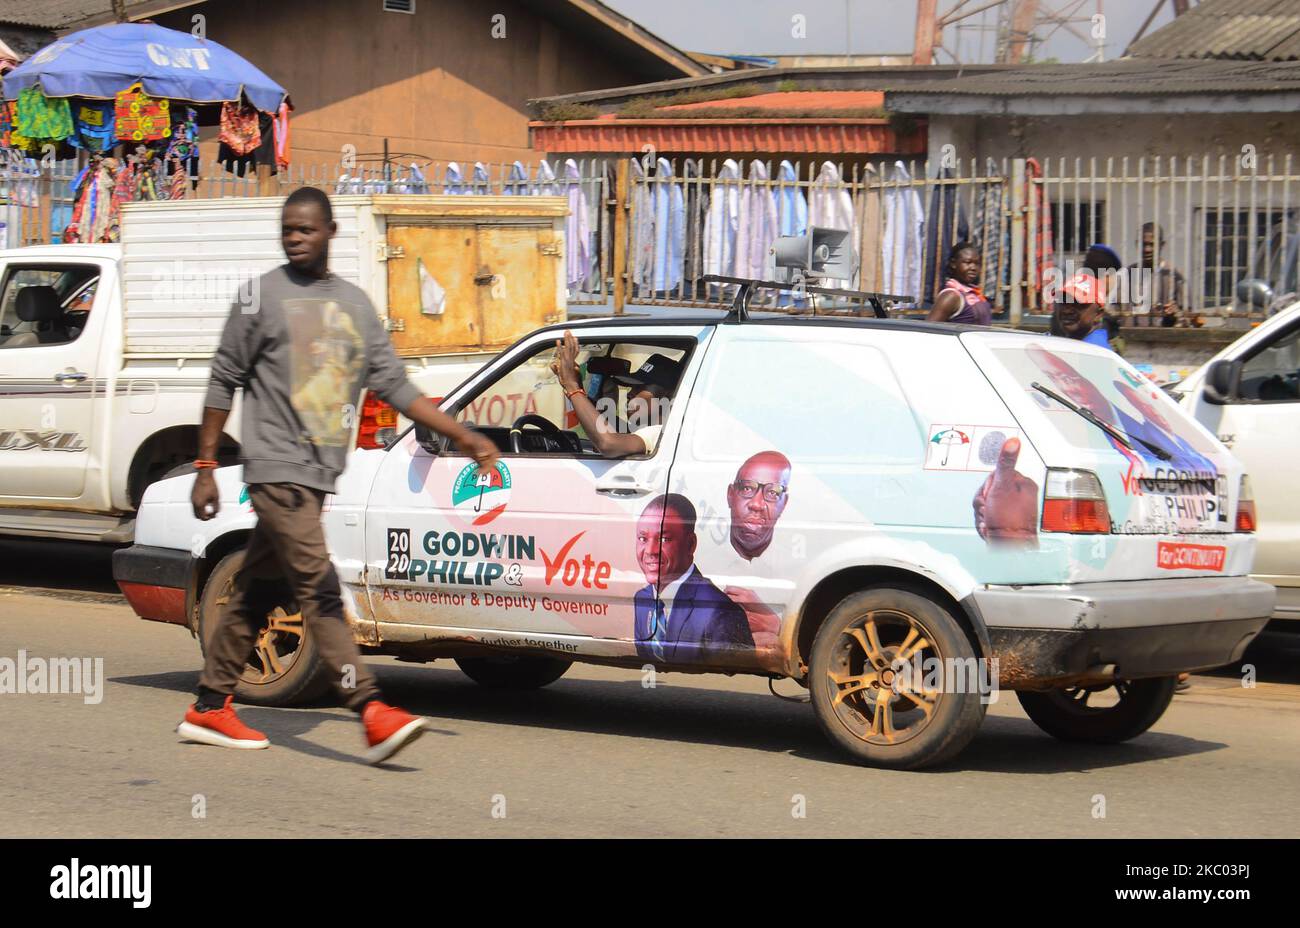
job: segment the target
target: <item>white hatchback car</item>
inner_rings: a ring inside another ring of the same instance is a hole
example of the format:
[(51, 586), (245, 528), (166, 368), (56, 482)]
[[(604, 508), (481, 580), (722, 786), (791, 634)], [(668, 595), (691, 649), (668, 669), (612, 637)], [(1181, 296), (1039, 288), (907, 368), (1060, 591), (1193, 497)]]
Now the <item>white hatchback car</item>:
[[(485, 397), (514, 397), (518, 414), (512, 428), (482, 427), (503, 451), (496, 473), (483, 480), (470, 460), (414, 428), (385, 450), (356, 451), (323, 516), (354, 635), (364, 651), (416, 660), (452, 659), (485, 686), (527, 688), (552, 683), (575, 661), (674, 671), (744, 673), (794, 679), (808, 688), (815, 713), (828, 736), (860, 762), (910, 769), (951, 759), (973, 738), (996, 686), (1014, 690), (1035, 723), (1060, 738), (1108, 743), (1134, 737), (1156, 722), (1170, 701), (1177, 673), (1236, 661), (1273, 611), (1273, 588), (1248, 578), (1255, 549), (1252, 500), (1242, 494), (1243, 468), (1218, 441), (1117, 356), (1077, 341), (901, 320), (813, 317), (742, 319), (684, 315), (669, 319), (610, 319), (574, 323), (588, 394), (623, 428), (628, 394), (616, 378), (657, 355), (676, 372), (653, 455), (603, 459), (579, 428), (550, 364), (561, 328), (539, 330), (503, 353), (445, 399), (443, 406), (470, 422), (492, 421)], [(226, 594), (254, 519), (238, 467), (217, 471), (223, 508), (211, 522), (193, 519), (188, 476), (153, 484), (139, 509), (135, 546), (115, 554), (115, 577), (139, 615), (204, 633)], [(238, 692), (243, 701), (281, 705), (326, 686), (309, 631), (288, 594), (269, 618)]]

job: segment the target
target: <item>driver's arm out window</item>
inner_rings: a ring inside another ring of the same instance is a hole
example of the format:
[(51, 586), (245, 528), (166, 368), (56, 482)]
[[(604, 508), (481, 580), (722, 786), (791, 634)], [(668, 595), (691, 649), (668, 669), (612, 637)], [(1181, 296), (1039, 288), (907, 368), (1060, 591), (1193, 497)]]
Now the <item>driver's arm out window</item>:
[[(477, 395), (458, 404), (457, 419), (476, 428), (509, 428), (524, 415), (536, 415), (548, 420), (559, 429), (566, 428), (565, 399), (557, 377), (550, 366), (554, 358), (554, 345), (545, 345), (480, 391)], [(585, 346), (579, 357), (580, 364), (585, 359), (588, 350)]]

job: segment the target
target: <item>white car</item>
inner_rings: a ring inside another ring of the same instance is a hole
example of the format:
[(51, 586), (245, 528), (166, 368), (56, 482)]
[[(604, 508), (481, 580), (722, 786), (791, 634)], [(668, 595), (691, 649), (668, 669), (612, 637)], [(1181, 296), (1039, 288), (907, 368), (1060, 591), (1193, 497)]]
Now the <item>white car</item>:
[(1224, 443), (1243, 462), (1250, 476), (1259, 509), (1257, 533), (1258, 545), (1254, 576), (1277, 587), (1276, 619), (1300, 621), (1300, 496), (1295, 481), (1300, 455), (1300, 301), (1281, 311), (1227, 347), (1173, 390), (1189, 413)]
[[(521, 688), (548, 685), (575, 660), (656, 671), (747, 673), (795, 680), (809, 688), (815, 714), (830, 739), (863, 763), (910, 769), (951, 759), (972, 739), (998, 687), (1015, 690), (1032, 720), (1057, 738), (1117, 742), (1145, 732), (1169, 705), (1177, 673), (1236, 661), (1273, 611), (1273, 588), (1248, 578), (1254, 555), (1253, 514), (1240, 463), (1210, 434), (1112, 352), (1066, 339), (900, 320), (687, 316), (575, 322), (589, 396), (625, 428), (627, 391), (616, 378), (652, 366), (674, 370), (672, 398), (653, 454), (617, 459), (601, 458), (571, 416), (550, 365), (561, 326), (537, 331), (499, 356), (446, 398), (443, 407), (478, 425), (503, 451), (495, 473), (481, 479), (473, 462), (414, 428), (386, 449), (355, 452), (323, 517), (351, 626), (362, 650), (417, 660), (452, 659), (484, 685)], [(138, 614), (204, 634), (224, 600), (254, 520), (238, 467), (217, 470), (222, 510), (208, 523), (192, 517), (190, 476), (161, 481), (145, 493), (134, 546), (115, 553), (114, 575)], [(277, 704), (302, 699), (326, 684), (310, 635), (288, 594), (271, 615), (237, 692), (244, 701)], [(480, 397), (504, 392), (537, 399), (509, 428), (483, 425)]]

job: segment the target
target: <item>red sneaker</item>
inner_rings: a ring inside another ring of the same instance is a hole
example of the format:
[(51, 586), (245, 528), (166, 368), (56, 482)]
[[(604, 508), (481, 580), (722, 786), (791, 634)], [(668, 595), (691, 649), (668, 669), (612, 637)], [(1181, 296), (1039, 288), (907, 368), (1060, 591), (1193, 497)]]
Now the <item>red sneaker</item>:
[(223, 708), (199, 712), (195, 705), (191, 705), (177, 731), (185, 740), (218, 746), (240, 749), (265, 749), (271, 744), (264, 734), (249, 727), (242, 723), (231, 706), (234, 697), (227, 695)]
[(371, 700), (363, 709), (362, 720), (370, 747), (365, 756), (367, 763), (374, 764), (382, 762), (419, 737), (427, 727), (427, 720), (412, 715), (399, 708), (389, 706), (377, 700)]

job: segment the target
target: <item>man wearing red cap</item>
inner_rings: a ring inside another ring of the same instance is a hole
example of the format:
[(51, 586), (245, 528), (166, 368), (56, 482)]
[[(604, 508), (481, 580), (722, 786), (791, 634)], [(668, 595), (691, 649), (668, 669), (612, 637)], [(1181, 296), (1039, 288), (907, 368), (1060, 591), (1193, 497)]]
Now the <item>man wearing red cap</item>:
[(1104, 289), (1096, 277), (1090, 273), (1082, 272), (1075, 275), (1063, 285), (1054, 307), (1054, 311), (1062, 333), (1067, 337), (1097, 345), (1113, 351), (1107, 331), (1103, 323)]

